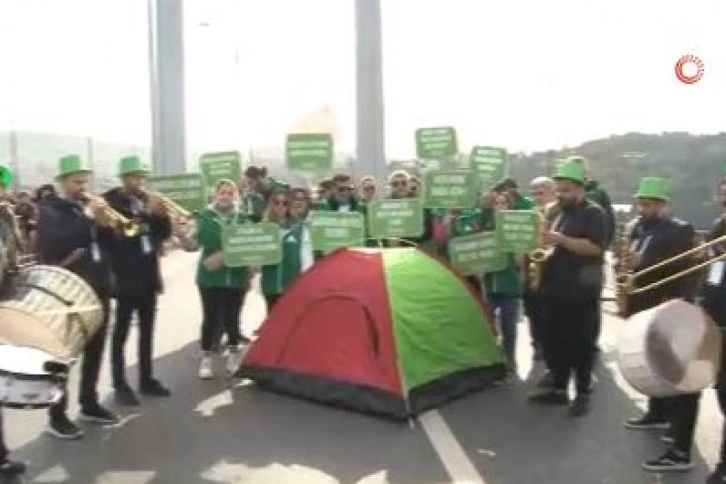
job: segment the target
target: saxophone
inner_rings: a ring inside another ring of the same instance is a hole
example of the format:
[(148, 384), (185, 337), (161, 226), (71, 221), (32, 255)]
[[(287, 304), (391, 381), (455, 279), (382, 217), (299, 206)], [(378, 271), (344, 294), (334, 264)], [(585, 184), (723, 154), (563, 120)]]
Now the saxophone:
[(539, 290), (541, 284), (543, 273), (544, 263), (552, 252), (544, 242), (544, 236), (551, 227), (547, 215), (555, 204), (551, 203), (537, 208), (537, 212), (540, 218), (538, 240), (537, 247), (529, 253), (528, 262), (528, 279), (530, 291), (535, 292)]
[(618, 227), (617, 248), (618, 255), (615, 270), (615, 297), (619, 315), (625, 318), (628, 314), (628, 294), (634, 283), (633, 273), (634, 269), (630, 254), (630, 248), (633, 232), (639, 220), (638, 216), (627, 223), (620, 223)]

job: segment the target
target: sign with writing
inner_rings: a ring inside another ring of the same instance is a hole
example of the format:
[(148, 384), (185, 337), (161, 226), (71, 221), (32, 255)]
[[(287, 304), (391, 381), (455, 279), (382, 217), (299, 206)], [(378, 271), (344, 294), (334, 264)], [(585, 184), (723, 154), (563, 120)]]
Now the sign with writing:
[(480, 146), (475, 146), (470, 155), (470, 165), (471, 169), (478, 173), (483, 186), (486, 190), (492, 187), (506, 176), (508, 171), (508, 161), (507, 150), (503, 148)]
[(525, 253), (529, 252), (537, 247), (540, 231), (540, 226), (541, 220), (539, 215), (536, 211), (526, 210), (505, 210), (496, 213), (496, 223), (495, 227), (501, 252), (514, 253)]
[(419, 237), (423, 234), (424, 228), (423, 206), (421, 200), (416, 198), (407, 198), (403, 199), (391, 199), (374, 202), (368, 205), (368, 220), (371, 237), (375, 239)]
[(453, 238), (449, 240), (449, 254), (452, 265), (464, 274), (471, 275), (479, 275), (490, 272), (497, 272), (505, 269), (507, 264), (507, 255), (500, 251), (497, 237), (495, 231), (487, 231)]
[(286, 156), (287, 166), (290, 170), (304, 172), (325, 172), (332, 169), (334, 153), (333, 140), (332, 135), (325, 133), (296, 133), (287, 135), (286, 146)]
[(279, 225), (272, 223), (245, 223), (241, 224), (234, 224), (224, 227), (222, 234), (222, 241), (225, 265), (229, 267), (242, 267), (272, 265), (280, 263), (282, 256), (281, 231)]
[(479, 186), (477, 174), (472, 171), (458, 170), (456, 171), (432, 171), (427, 173), (425, 177), (424, 190), (424, 203), (427, 208), (469, 208), (477, 205), (478, 191)]
[(450, 158), (458, 155), (458, 145), (456, 132), (453, 127), (434, 127), (432, 128), (421, 128), (415, 131), (417, 158), (424, 160), (437, 160)]
[(200, 174), (184, 174), (165, 176), (160, 176), (149, 178), (147, 182), (149, 189), (155, 192), (158, 192), (167, 197), (182, 207), (192, 212), (200, 212), (206, 205), (206, 198), (204, 190), (204, 184)]
[(222, 179), (228, 179), (237, 183), (241, 181), (242, 177), (241, 158), (239, 153), (235, 151), (226, 152), (208, 153), (202, 155), (200, 159), (200, 170), (208, 193), (212, 193), (217, 182)]
[(358, 212), (349, 212), (311, 211), (307, 222), (310, 229), (313, 249), (324, 253), (328, 253), (334, 250), (342, 247), (361, 246), (365, 245), (365, 224), (363, 215)]

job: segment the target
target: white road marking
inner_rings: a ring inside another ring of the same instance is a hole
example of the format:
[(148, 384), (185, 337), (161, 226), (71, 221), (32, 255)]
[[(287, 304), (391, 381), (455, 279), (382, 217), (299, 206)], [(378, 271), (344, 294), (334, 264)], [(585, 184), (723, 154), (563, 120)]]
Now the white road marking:
[(486, 484), (467, 455), (438, 411), (432, 410), (420, 416), (419, 421), (451, 479), (452, 484)]

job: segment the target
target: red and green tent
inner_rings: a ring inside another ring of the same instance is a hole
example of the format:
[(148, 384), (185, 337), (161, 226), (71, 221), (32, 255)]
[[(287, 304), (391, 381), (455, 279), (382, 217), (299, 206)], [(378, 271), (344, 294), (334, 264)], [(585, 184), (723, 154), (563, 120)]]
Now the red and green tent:
[(416, 248), (389, 249), (342, 249), (326, 257), (301, 276), (278, 302), (262, 328), (260, 337), (251, 347), (243, 359), (238, 376), (254, 380), (262, 387), (276, 392), (402, 420), (486, 386), (504, 375), (503, 356), (488, 323), (484, 307), (464, 280), (446, 264)]

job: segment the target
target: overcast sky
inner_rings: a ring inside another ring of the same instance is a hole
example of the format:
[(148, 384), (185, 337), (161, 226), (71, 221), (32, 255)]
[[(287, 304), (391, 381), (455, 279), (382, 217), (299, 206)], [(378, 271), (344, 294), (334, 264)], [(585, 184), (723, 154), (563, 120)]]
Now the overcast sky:
[[(556, 148), (615, 133), (677, 131), (708, 133), (726, 130), (726, 2), (722, 0), (548, 0), (383, 0), (384, 67), (388, 156), (413, 157), (413, 131), (419, 126), (456, 125), (463, 148), (476, 144), (502, 145), (514, 150)], [(279, 145), (295, 119), (328, 103), (340, 119), (343, 149), (352, 149), (355, 138), (353, 0), (186, 0), (188, 136), (192, 149), (209, 150)], [(0, 0), (0, 130), (10, 128), (57, 132), (143, 143), (150, 140), (146, 0)], [(679, 84), (673, 73), (675, 62), (684, 54), (698, 55), (705, 63), (705, 77), (696, 85)]]

